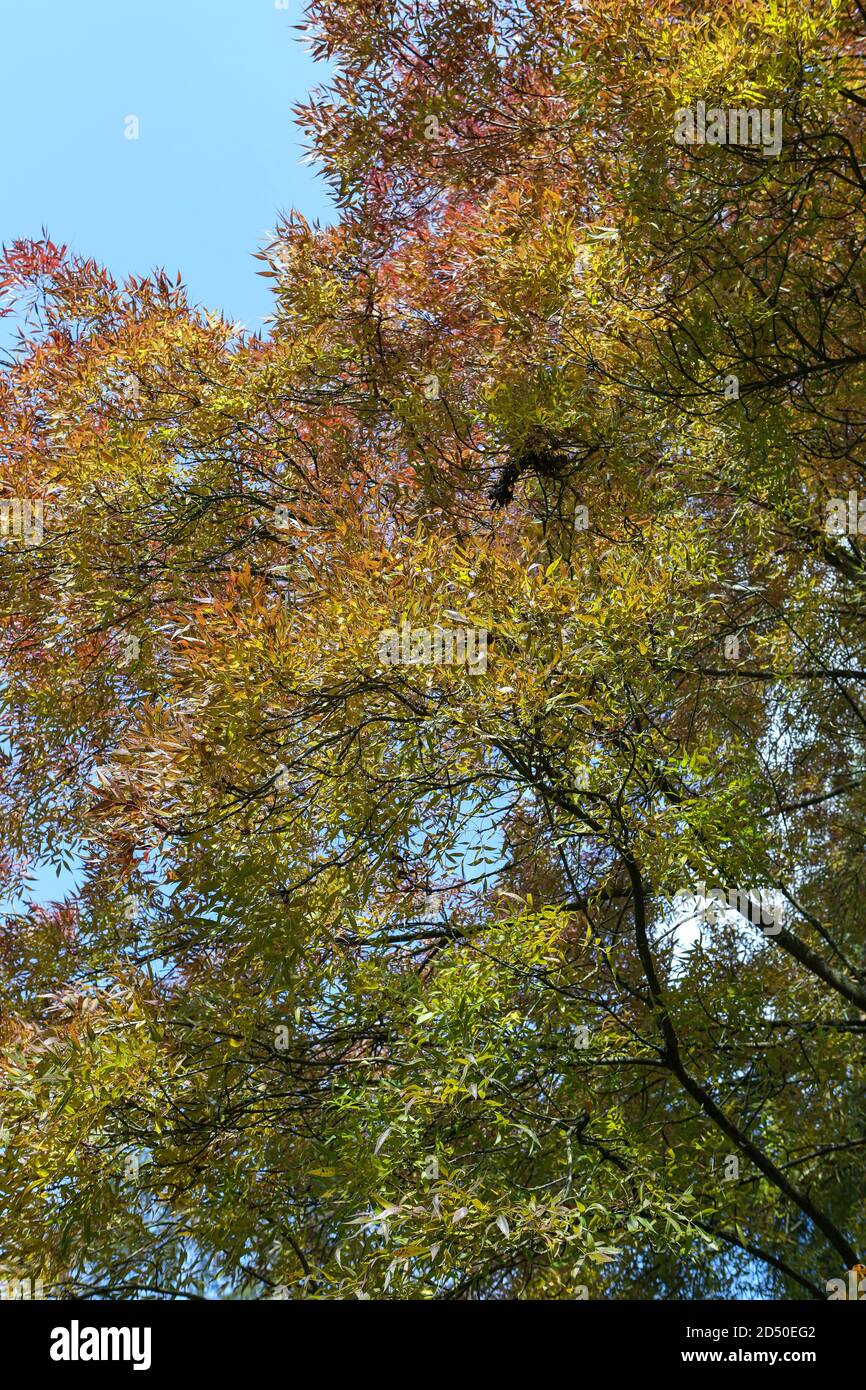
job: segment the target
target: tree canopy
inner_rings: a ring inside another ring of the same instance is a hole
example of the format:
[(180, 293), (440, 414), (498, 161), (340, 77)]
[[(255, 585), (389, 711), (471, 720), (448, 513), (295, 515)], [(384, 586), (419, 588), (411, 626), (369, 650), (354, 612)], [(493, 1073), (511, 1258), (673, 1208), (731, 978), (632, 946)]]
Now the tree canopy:
[[(7, 245), (0, 269), (4, 311), (15, 332), (0, 375), (0, 496), (42, 503), (42, 537), (0, 539), (0, 792), (5, 913), (0, 929), (0, 1260), (66, 1294), (321, 1298), (826, 1297), (827, 1282), (866, 1259), (864, 812), (866, 808), (866, 515), (859, 530), (866, 433), (866, 11), (858, 0), (703, 5), (650, 0), (312, 0), (305, 27), (334, 76), (297, 114), (338, 203), (333, 227), (285, 216), (260, 260), (274, 290), (273, 322), (258, 336), (203, 310), (161, 272), (124, 282), (46, 239)], [(678, 119), (700, 101), (710, 111), (781, 112), (781, 144), (677, 140)], [(484, 665), (383, 658), (382, 632), (470, 628), (487, 635)], [(32, 862), (75, 865), (78, 885), (60, 904), (22, 907), (19, 896)]]

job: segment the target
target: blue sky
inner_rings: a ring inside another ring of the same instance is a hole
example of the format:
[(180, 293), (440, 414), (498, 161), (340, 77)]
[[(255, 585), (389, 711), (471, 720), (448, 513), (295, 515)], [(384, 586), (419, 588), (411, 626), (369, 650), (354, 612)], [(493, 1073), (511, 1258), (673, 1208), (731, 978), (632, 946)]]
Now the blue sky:
[[(304, 147), (291, 109), (327, 72), (313, 63), (295, 28), (303, 17), (301, 0), (280, 8), (271, 0), (0, 0), (4, 75), (0, 88), (0, 241), (39, 236), (44, 225), (52, 239), (106, 265), (119, 278), (163, 266), (174, 278), (179, 271), (194, 300), (254, 329), (271, 310), (269, 285), (252, 254), (265, 242), (279, 212), (295, 207), (311, 220), (332, 221), (335, 215), (324, 182), (310, 165), (301, 163)], [(47, 868), (38, 869), (33, 896), (42, 900), (62, 898), (74, 879)], [(126, 139), (129, 116), (139, 119), (139, 139)]]
[[(268, 283), (255, 274), (263, 266), (252, 258), (280, 212), (294, 206), (311, 219), (334, 219), (324, 180), (300, 160), (304, 150), (290, 108), (324, 77), (294, 28), (304, 17), (300, 0), (278, 9), (275, 0), (0, 0), (0, 28), (4, 59), (0, 101), (3, 158), (0, 185), (0, 241), (38, 235), (43, 224), (53, 239), (105, 264), (118, 276), (164, 266), (174, 277), (179, 270), (194, 299), (256, 329), (270, 309)], [(138, 117), (139, 139), (125, 139), (126, 117)]]

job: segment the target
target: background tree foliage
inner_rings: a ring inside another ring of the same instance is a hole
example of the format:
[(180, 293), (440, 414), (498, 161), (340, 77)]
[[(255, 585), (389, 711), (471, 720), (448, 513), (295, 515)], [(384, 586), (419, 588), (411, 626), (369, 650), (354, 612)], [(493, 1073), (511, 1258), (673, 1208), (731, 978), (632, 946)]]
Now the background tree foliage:
[[(0, 1257), (60, 1293), (397, 1298), (811, 1296), (864, 1257), (866, 953), (862, 900), (866, 758), (866, 551), (858, 535), (827, 535), (827, 500), (866, 486), (866, 178), (863, 167), (866, 13), (858, 0), (704, 6), (667, 0), (313, 0), (308, 25), (335, 78), (299, 114), (339, 199), (340, 221), (325, 231), (290, 217), (263, 256), (276, 300), (267, 338), (202, 313), (161, 274), (123, 284), (47, 241), (7, 247), (0, 274), (21, 338), (2, 368), (1, 495), (45, 499), (43, 543), (1, 545), (3, 891), (13, 900), (33, 859), (81, 863), (80, 890), (55, 907), (7, 912), (0, 931)], [(381, 629), (457, 620), (489, 629), (488, 671), (381, 663)], [(674, 111), (701, 98), (708, 106), (781, 108), (785, 135), (778, 159), (746, 146), (676, 145)], [(780, 932), (752, 925), (746, 904), (696, 925), (698, 883), (730, 890), (776, 889), (786, 907)]]

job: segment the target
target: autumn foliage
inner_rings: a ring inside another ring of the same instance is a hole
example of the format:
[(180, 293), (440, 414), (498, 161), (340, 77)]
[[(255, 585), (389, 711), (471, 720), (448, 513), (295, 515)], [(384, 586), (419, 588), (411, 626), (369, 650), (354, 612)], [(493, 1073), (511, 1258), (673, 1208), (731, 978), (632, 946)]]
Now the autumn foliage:
[[(0, 541), (0, 734), (5, 916), (0, 929), (0, 1260), (70, 1295), (501, 1298), (814, 1296), (864, 1257), (866, 953), (862, 899), (866, 757), (866, 547), (858, 534), (828, 534), (827, 501), (866, 487), (865, 15), (858, 3), (683, 5), (661, 0), (388, 0), (312, 0), (308, 29), (335, 76), (298, 114), (340, 208), (332, 228), (289, 217), (259, 256), (275, 296), (269, 332), (256, 336), (198, 308), (162, 273), (122, 283), (46, 240), (7, 246), (0, 269), (7, 351), (0, 380), (0, 497), (43, 500), (42, 542)], [(782, 151), (675, 143), (675, 111), (696, 102), (783, 111)], [(488, 633), (487, 668), (382, 663), (380, 633), (465, 622)], [(49, 908), (21, 906), (28, 864), (73, 864), (78, 888)], [(743, 904), (771, 890), (783, 912), (768, 930)], [(701, 884), (733, 894), (731, 910), (702, 916)]]

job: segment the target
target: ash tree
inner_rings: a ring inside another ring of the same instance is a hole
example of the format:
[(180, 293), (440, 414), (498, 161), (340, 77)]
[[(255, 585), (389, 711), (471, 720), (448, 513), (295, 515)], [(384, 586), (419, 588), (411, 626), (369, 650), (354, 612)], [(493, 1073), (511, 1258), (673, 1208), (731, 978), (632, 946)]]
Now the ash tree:
[[(859, 3), (672, 5), (668, 1), (312, 0), (306, 27), (334, 78), (296, 113), (337, 199), (334, 226), (287, 217), (259, 258), (274, 290), (273, 322), (258, 336), (201, 310), (161, 272), (123, 282), (47, 239), (4, 248), (1, 306), (20, 326), (0, 374), (0, 589), (3, 920), (0, 929), (0, 1259), (9, 1276), (41, 1278), (54, 1296), (490, 1299), (818, 1297), (864, 1259), (866, 948), (862, 900), (866, 755), (866, 516), (866, 276), (865, 15)], [(683, 140), (683, 111), (781, 113), (781, 145)], [(21, 905), (33, 862), (74, 865), (76, 886), (61, 903)], [(414, 634), (484, 634), (484, 662), (411, 646)], [(13, 499), (42, 506), (42, 533), (16, 534)], [(384, 660), (382, 634), (406, 631), (411, 644)]]

